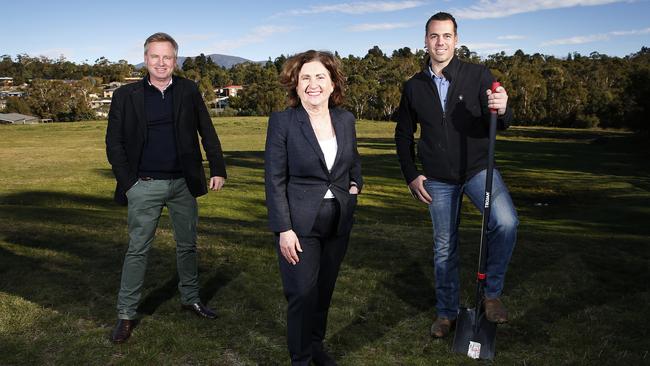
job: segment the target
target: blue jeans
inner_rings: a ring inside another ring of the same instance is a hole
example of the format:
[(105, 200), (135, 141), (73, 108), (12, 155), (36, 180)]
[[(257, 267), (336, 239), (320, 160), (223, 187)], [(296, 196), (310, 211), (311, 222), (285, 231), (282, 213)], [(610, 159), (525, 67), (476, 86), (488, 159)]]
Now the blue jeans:
[[(486, 170), (482, 170), (463, 184), (450, 184), (428, 179), (423, 184), (432, 199), (429, 209), (433, 225), (434, 241), (434, 264), (436, 295), (436, 309), (439, 317), (455, 319), (459, 308), (459, 270), (458, 229), (460, 222), (460, 212), (463, 192), (467, 195), (476, 207), (483, 212), (485, 190)], [(501, 295), (506, 271), (515, 245), (518, 222), (517, 214), (508, 191), (499, 172), (495, 168), (493, 178), (491, 210), (487, 238), (487, 275), (484, 294), (486, 298), (495, 298)]]

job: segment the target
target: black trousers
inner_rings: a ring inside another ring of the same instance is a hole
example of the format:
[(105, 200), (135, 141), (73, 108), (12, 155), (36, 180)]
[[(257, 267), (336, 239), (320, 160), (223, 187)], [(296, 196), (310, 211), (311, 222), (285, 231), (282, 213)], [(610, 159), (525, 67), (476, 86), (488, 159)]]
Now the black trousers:
[(289, 351), (293, 365), (308, 365), (311, 360), (312, 344), (320, 344), (323, 340), (325, 335), (328, 311), (340, 266), (347, 249), (350, 233), (337, 235), (336, 230), (340, 214), (338, 203), (335, 199), (323, 199), (314, 226), (308, 236), (298, 236), (303, 252), (298, 254), (299, 262), (295, 265), (288, 263), (279, 250), (279, 236), (276, 236), (276, 247), (279, 259), (280, 270), (285, 296), (288, 302), (287, 319), (287, 339)]

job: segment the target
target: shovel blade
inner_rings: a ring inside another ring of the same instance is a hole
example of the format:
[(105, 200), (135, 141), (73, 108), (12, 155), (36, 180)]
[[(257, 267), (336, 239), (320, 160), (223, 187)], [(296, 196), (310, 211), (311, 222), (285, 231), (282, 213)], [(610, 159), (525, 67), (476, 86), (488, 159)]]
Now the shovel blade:
[[(485, 359), (492, 360), (495, 355), (496, 324), (487, 320), (483, 311), (479, 312), (479, 319), (476, 319), (476, 313), (474, 308), (461, 308), (457, 317), (456, 326), (452, 349), (455, 352), (463, 354), (475, 359)], [(475, 332), (475, 325), (478, 320), (478, 331)]]

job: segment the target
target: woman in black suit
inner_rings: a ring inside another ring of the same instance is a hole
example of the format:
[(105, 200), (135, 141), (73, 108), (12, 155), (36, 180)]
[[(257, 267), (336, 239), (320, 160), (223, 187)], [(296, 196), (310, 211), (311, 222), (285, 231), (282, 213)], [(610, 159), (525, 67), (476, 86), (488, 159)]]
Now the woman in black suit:
[(292, 56), (285, 63), (279, 79), (288, 91), (288, 109), (271, 115), (268, 125), (265, 155), (265, 187), (270, 228), (275, 234), (284, 294), (288, 301), (287, 322), (288, 347), (293, 365), (308, 365), (311, 360), (318, 365), (335, 365), (334, 361), (325, 351), (322, 343), (325, 335), (327, 315), (338, 272), (348, 244), (358, 194), (362, 188), (361, 166), (356, 144), (355, 119), (351, 113), (337, 107), (343, 100), (344, 79), (339, 62), (331, 53), (312, 50)]

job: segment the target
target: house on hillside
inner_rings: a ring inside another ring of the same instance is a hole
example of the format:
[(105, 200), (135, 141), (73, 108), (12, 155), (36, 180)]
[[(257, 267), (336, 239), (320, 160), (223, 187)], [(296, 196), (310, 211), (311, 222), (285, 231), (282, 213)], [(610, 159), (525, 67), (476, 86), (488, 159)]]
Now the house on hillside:
[(0, 77), (0, 85), (7, 87), (13, 86), (13, 77)]
[(238, 92), (244, 89), (245, 88), (241, 85), (230, 85), (226, 86), (215, 89), (215, 94), (220, 97), (227, 97), (236, 96)]
[(37, 117), (16, 113), (0, 113), (0, 124), (36, 124), (40, 122), (39, 118)]
[(113, 93), (119, 88), (115, 87), (114, 88), (110, 88), (106, 89), (103, 90), (103, 97), (107, 99), (111, 99), (113, 95)]
[(25, 96), (26, 93), (24, 91), (12, 90), (0, 90), (0, 98), (17, 97), (21, 97)]
[(210, 104), (213, 104), (215, 108), (219, 109), (223, 109), (229, 106), (229, 98), (227, 97), (218, 97)]
[(96, 109), (102, 107), (102, 106), (106, 106), (110, 107), (111, 101), (111, 99), (107, 99), (105, 98), (103, 99), (95, 99), (90, 101), (90, 104), (92, 109)]

